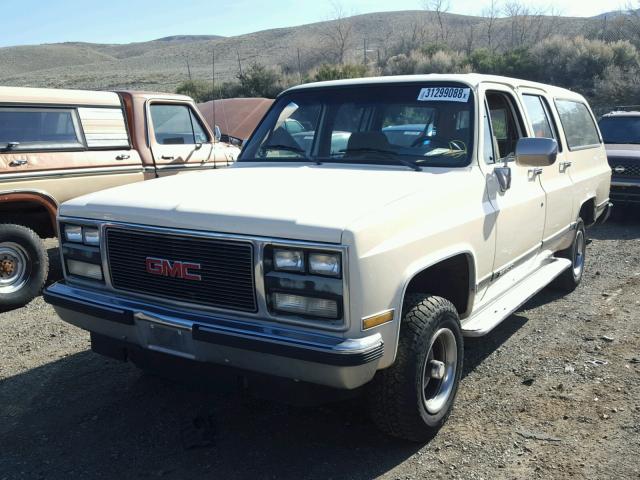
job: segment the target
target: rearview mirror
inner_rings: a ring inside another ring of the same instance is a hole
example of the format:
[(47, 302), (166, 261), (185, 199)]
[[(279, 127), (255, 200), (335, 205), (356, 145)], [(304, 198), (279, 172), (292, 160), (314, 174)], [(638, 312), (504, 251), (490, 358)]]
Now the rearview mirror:
[(542, 167), (551, 165), (556, 161), (558, 150), (558, 145), (555, 139), (547, 138), (536, 138), (531, 137), (527, 138), (521, 138), (516, 145), (516, 164), (529, 167)]
[(214, 132), (214, 134), (216, 142), (220, 142), (222, 136), (220, 128), (218, 125), (215, 125)]

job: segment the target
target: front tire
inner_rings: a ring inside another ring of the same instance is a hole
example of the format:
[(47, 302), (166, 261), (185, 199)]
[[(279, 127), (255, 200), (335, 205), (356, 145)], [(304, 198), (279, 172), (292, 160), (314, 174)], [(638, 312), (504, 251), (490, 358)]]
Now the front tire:
[(422, 295), (411, 295), (406, 299), (396, 359), (392, 366), (379, 372), (370, 385), (368, 396), (370, 413), (375, 424), (383, 431), (392, 436), (416, 442), (425, 442), (432, 438), (442, 426), (450, 415), (462, 373), (463, 357), (463, 341), (458, 314), (452, 303), (441, 297)]
[(557, 257), (569, 259), (572, 262), (571, 267), (566, 270), (559, 276), (555, 280), (552, 285), (556, 289), (568, 293), (574, 291), (581, 282), (584, 272), (586, 256), (586, 231), (583, 220), (580, 217), (577, 222), (575, 235), (571, 247), (556, 254)]
[(48, 275), (49, 267), (47, 252), (41, 239), (33, 230), (23, 226), (11, 224), (0, 224), (0, 311), (23, 306), (40, 294)]

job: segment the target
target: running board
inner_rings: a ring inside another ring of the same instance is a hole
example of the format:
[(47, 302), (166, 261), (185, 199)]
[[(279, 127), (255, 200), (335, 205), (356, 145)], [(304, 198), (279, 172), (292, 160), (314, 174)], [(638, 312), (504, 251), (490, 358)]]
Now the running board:
[(567, 269), (571, 267), (571, 261), (563, 258), (554, 258), (549, 262), (542, 266), (532, 274), (492, 301), (462, 323), (462, 332), (464, 336), (473, 337), (479, 337), (487, 334), (515, 311), (528, 300), (536, 294)]

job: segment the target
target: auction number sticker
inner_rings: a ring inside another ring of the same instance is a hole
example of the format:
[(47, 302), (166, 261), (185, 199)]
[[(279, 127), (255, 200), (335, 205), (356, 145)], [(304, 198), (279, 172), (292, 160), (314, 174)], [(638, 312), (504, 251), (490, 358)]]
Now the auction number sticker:
[(470, 95), (470, 88), (446, 87), (430, 87), (426, 88), (422, 88), (417, 99), (419, 101), (439, 101), (462, 102), (467, 102)]

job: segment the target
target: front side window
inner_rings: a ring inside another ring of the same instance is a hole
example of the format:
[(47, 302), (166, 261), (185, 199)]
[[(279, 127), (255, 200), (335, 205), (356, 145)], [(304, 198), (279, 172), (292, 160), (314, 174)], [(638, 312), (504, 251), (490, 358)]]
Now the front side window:
[(551, 125), (551, 123), (548, 112), (542, 98), (537, 95), (531, 95), (525, 94), (523, 97), (524, 103), (535, 138), (551, 138), (557, 140)]
[(279, 99), (248, 143), (239, 161), (310, 161), (327, 163), (400, 164), (429, 167), (461, 167), (469, 164), (473, 149), (473, 95), (470, 88), (460, 85), (420, 84), (376, 85), (292, 91)]
[(77, 125), (75, 110), (56, 108), (34, 108), (9, 107), (0, 109), (0, 150), (8, 149), (15, 150), (83, 148), (83, 146)]
[(486, 96), (487, 104), (489, 109), (493, 135), (493, 145), (496, 145), (498, 159), (510, 160), (514, 160), (517, 142), (522, 136), (520, 117), (516, 117), (517, 113), (511, 96), (501, 92), (488, 92)]
[(150, 110), (156, 142), (162, 145), (190, 145), (208, 142), (208, 137), (204, 129), (189, 107), (185, 105), (152, 104)]
[(605, 144), (640, 144), (640, 116), (632, 116), (627, 116), (605, 117), (600, 120), (599, 125), (603, 138)]
[(586, 105), (578, 101), (564, 100), (556, 100), (556, 105), (562, 126), (564, 130), (568, 146), (571, 150), (598, 146), (601, 142), (598, 132), (592, 117)]

